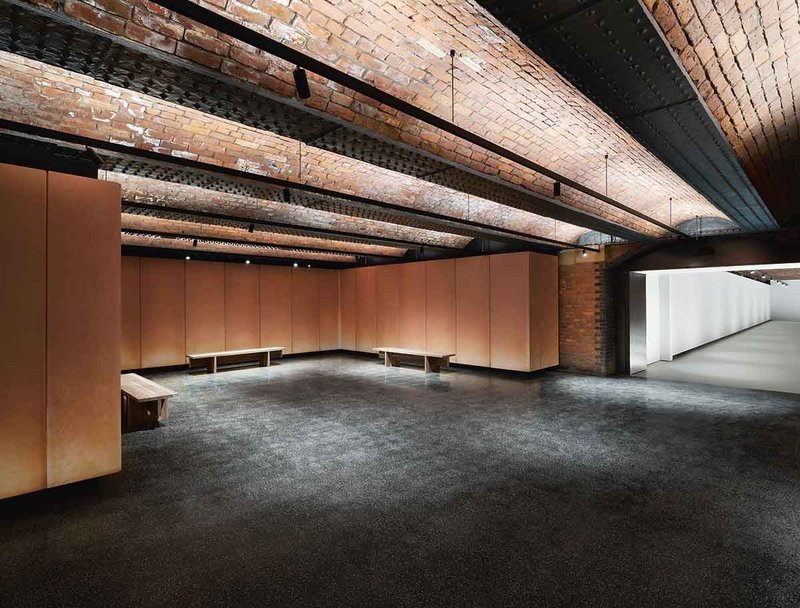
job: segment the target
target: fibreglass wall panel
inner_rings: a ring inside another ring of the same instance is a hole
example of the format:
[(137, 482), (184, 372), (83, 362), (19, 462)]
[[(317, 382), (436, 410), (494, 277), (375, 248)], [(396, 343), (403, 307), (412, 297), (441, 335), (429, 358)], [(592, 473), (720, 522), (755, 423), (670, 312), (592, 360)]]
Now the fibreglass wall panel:
[(398, 283), (399, 287), (398, 308), (398, 345), (403, 348), (418, 349), (426, 349), (426, 271), (424, 262), (398, 265)]
[(140, 284), (140, 259), (136, 257), (124, 256), (121, 261), (121, 370), (128, 370), (139, 369), (141, 365)]
[(272, 266), (259, 266), (260, 284), (260, 331), (261, 337), (260, 346), (283, 346), (286, 353), (292, 353), (292, 305), (291, 268)]
[(454, 259), (425, 262), (426, 310), (426, 347), (429, 351), (456, 353), (456, 264)]
[(491, 367), (496, 368), (523, 371), (530, 371), (530, 277), (529, 256), (527, 252), (515, 253), (489, 256), (490, 267)]
[(318, 271), (319, 283), (319, 322), (320, 350), (334, 350), (339, 348), (339, 310), (340, 288), (340, 273), (335, 270), (323, 270)]
[(188, 261), (185, 266), (185, 296), (186, 350), (187, 354), (220, 351), (225, 350), (225, 265), (220, 263), (197, 261)]
[(558, 256), (530, 253), (531, 283), (530, 297), (531, 307), (530, 317), (531, 321), (531, 369), (536, 370), (559, 365), (558, 302)]
[(0, 499), (46, 488), (46, 413), (45, 394), (46, 372), (46, 221), (47, 175), (45, 171), (0, 164), (0, 187), (3, 193), (3, 216), (0, 226), (0, 329), (3, 345), (0, 349)]
[(479, 366), (490, 366), (490, 267), (489, 256), (478, 256), (456, 259), (456, 355), (455, 362)]
[(120, 186), (116, 183), (50, 172), (48, 176), (47, 252), (47, 482), (50, 487), (120, 471), (121, 465), (120, 377), (121, 325)]
[(320, 327), (319, 314), (320, 310), (319, 297), (319, 272), (315, 269), (293, 268), (291, 276), (292, 320), (292, 353), (298, 353), (318, 351), (320, 346)]
[(225, 350), (238, 350), (258, 347), (260, 339), (259, 270), (256, 266), (240, 264), (225, 264), (225, 316), (224, 328), (225, 334)]
[(141, 258), (141, 312), (142, 368), (176, 365), (186, 364), (184, 273), (185, 265), (183, 260)]
[(356, 275), (354, 270), (340, 270), (340, 348), (347, 350), (356, 350)]
[(376, 280), (375, 267), (353, 269), (356, 279), (356, 351), (371, 352), (376, 345)]
[(400, 266), (396, 265), (375, 267), (376, 301), (376, 346), (399, 346), (399, 286)]

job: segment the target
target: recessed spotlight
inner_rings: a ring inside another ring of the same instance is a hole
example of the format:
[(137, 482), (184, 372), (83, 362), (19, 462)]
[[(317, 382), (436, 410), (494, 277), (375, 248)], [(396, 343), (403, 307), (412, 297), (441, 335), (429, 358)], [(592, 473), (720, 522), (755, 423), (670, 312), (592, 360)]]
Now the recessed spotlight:
[(296, 267), (294, 268), (298, 267), (298, 263), (296, 261), (294, 264), (293, 262), (293, 267)]
[(585, 257), (588, 255), (588, 251), (585, 249), (583, 249), (580, 256)]
[(311, 268), (311, 264), (308, 264), (307, 267), (310, 268)]
[(191, 257), (187, 255), (186, 257), (185, 255), (185, 259), (187, 260), (190, 260), (191, 258)]
[(752, 275), (756, 273), (756, 271), (755, 270), (751, 270), (750, 273)]
[(247, 260), (245, 260), (245, 264), (249, 264), (251, 263), (249, 259)]

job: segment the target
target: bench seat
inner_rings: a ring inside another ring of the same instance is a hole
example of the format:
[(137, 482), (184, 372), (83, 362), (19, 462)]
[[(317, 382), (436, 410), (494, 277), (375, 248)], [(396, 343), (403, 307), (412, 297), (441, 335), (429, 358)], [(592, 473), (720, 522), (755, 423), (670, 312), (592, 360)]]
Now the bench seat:
[(137, 374), (129, 373), (121, 375), (122, 417), (124, 430), (134, 430), (144, 427), (154, 428), (157, 423), (168, 418), (168, 400), (177, 393)]
[(228, 359), (235, 359), (239, 361), (258, 360), (261, 367), (270, 366), (272, 359), (280, 358), (285, 347), (281, 346), (271, 346), (258, 348), (237, 350), (187, 354), (190, 367), (196, 362), (204, 362), (208, 373), (216, 373), (218, 362), (223, 362)]
[(449, 365), (450, 358), (455, 356), (455, 353), (451, 353), (441, 352), (385, 346), (381, 346), (373, 349), (381, 357), (383, 357), (386, 367), (394, 367), (403, 359), (422, 359), (424, 367), (426, 373), (438, 373), (442, 367), (447, 368)]

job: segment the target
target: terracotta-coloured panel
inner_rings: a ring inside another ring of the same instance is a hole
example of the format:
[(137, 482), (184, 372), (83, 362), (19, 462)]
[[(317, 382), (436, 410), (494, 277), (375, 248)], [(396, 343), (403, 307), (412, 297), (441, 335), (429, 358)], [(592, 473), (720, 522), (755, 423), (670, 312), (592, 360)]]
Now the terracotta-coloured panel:
[(339, 286), (339, 272), (335, 270), (318, 270), (319, 280), (319, 302), (320, 306), (319, 319), (320, 350), (334, 350), (339, 348), (339, 301), (340, 297)]
[(121, 284), (120, 187), (117, 183), (48, 172), (47, 253), (47, 480), (50, 487), (120, 471), (121, 466), (120, 376), (121, 344)]
[(356, 351), (371, 352), (376, 345), (376, 280), (375, 267), (355, 268), (356, 284)]
[(477, 257), (461, 258), (456, 260), (456, 362), (479, 366), (490, 366), (490, 269), (489, 256), (475, 256)]
[(3, 193), (3, 215), (0, 227), (0, 330), (3, 346), (0, 350), (0, 499), (41, 489), (46, 486), (45, 346), (46, 342), (46, 217), (47, 175), (45, 171), (0, 164), (0, 187)]
[(141, 258), (141, 333), (142, 367), (146, 368), (184, 364), (186, 360), (185, 325), (185, 299), (184, 295), (185, 275), (185, 262), (181, 260), (146, 258)]
[(558, 257), (550, 255), (531, 253), (531, 320), (531, 343), (532, 357), (531, 368), (535, 370), (559, 365), (559, 338), (558, 329), (559, 325), (558, 308)]
[(425, 262), (416, 262), (396, 266), (399, 270), (398, 335), (400, 347), (414, 349), (426, 349), (426, 287)]
[(530, 283), (529, 254), (525, 252), (490, 256), (491, 332), (491, 367), (496, 368), (523, 371), (530, 371), (530, 301)]
[(319, 351), (320, 341), (320, 333), (319, 274), (316, 269), (296, 268), (292, 270), (292, 352), (297, 353)]
[(455, 259), (425, 262), (426, 308), (426, 348), (431, 351), (438, 352), (456, 352), (456, 291), (455, 284), (456, 270)]
[(356, 350), (356, 275), (355, 270), (347, 269), (340, 271), (340, 343), (339, 348), (347, 350)]
[(260, 346), (282, 346), (287, 354), (292, 352), (292, 303), (291, 268), (275, 266), (259, 266), (260, 278)]
[(141, 368), (141, 331), (140, 282), (140, 259), (136, 257), (124, 256), (121, 261), (121, 370), (132, 370)]
[(220, 351), (225, 350), (225, 265), (221, 263), (198, 261), (188, 261), (185, 266), (185, 296), (186, 350), (187, 354)]
[(225, 264), (225, 300), (224, 305), (225, 315), (225, 350), (234, 350), (259, 347), (260, 337), (259, 273), (258, 267), (244, 264)]
[(375, 267), (376, 317), (376, 346), (384, 346), (401, 347), (399, 335), (399, 287), (400, 265), (388, 265)]

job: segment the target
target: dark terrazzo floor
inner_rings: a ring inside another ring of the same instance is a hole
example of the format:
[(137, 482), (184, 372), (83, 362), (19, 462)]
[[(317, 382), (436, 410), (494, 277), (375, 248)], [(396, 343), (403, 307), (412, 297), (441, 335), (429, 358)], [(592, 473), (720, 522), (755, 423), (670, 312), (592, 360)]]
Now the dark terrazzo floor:
[(151, 376), (178, 391), (168, 423), (157, 430), (124, 435), (122, 474), (0, 503), (0, 606), (615, 606), (787, 606), (800, 606), (800, 400), (792, 395), (624, 378), (601, 379), (553, 373), (529, 376), (454, 369), (439, 376), (405, 368), (385, 369), (376, 359), (336, 355), (286, 359), (275, 367), (227, 371), (211, 376), (175, 372)]

